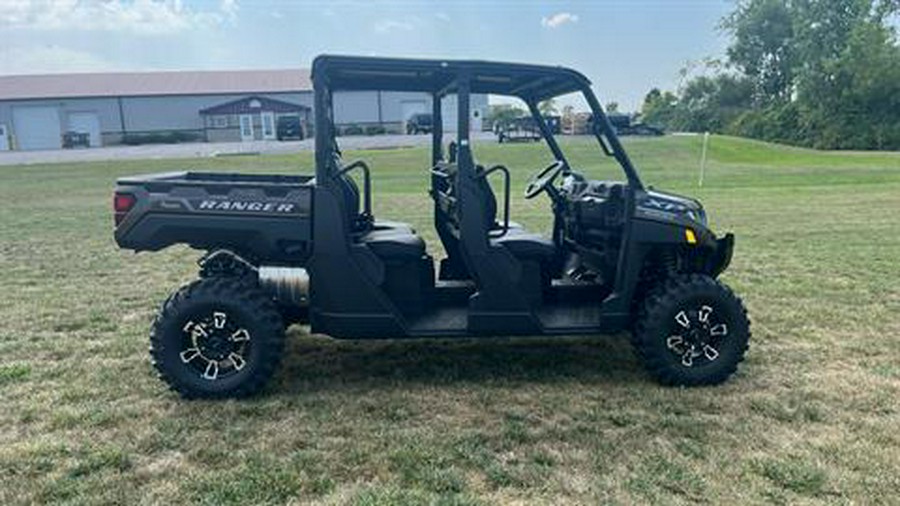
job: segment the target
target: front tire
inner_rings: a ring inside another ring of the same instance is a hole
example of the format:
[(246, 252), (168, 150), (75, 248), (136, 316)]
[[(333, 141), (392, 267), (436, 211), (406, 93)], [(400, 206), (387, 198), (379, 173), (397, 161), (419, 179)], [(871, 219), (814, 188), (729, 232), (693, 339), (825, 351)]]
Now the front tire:
[(668, 279), (649, 292), (642, 305), (632, 337), (633, 345), (649, 373), (661, 384), (687, 386), (715, 385), (724, 382), (735, 372), (749, 345), (750, 324), (744, 304), (725, 284), (707, 275), (691, 274)]
[(213, 277), (198, 280), (184, 286), (166, 300), (153, 323), (150, 336), (152, 361), (161, 379), (184, 398), (209, 398), (246, 397), (262, 389), (279, 365), (284, 347), (284, 325), (273, 301), (253, 283), (239, 278)]

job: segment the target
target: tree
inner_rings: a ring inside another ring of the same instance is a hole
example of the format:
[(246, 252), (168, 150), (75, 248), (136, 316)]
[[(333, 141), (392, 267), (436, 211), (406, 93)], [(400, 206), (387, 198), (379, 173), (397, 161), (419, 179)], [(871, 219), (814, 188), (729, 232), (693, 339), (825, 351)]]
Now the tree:
[(673, 128), (673, 120), (677, 106), (677, 97), (669, 91), (663, 92), (657, 88), (653, 88), (645, 97), (641, 109), (641, 117), (643, 122), (651, 125), (669, 128)]
[(891, 32), (878, 23), (859, 23), (848, 35), (845, 47), (835, 57), (824, 59), (816, 74), (824, 77), (822, 82), (804, 82), (798, 101), (802, 107), (805, 130), (818, 133), (809, 143), (816, 147), (886, 149), (900, 149), (900, 48), (893, 42)]
[(538, 104), (538, 108), (542, 116), (549, 116), (556, 115), (557, 111), (556, 104), (554, 99), (548, 99)]
[(766, 104), (778, 101), (784, 102), (790, 98), (792, 90), (795, 59), (793, 42), (794, 36), (794, 21), (787, 2), (783, 0), (746, 0), (739, 3), (734, 12), (723, 20), (722, 26), (731, 34), (733, 40), (727, 51), (729, 62), (740, 70), (744, 75), (753, 80), (756, 91), (755, 98), (761, 103)]
[(619, 112), (619, 106), (618, 102), (613, 101), (606, 103), (605, 109), (607, 113), (611, 114), (615, 114)]
[(714, 73), (688, 79), (685, 72), (677, 94), (652, 89), (646, 96), (642, 109), (643, 120), (673, 129), (699, 131), (708, 130), (830, 149), (900, 149), (900, 48), (892, 21), (900, 9), (900, 0), (739, 0), (734, 10), (721, 24), (732, 38), (727, 50), (728, 61), (725, 66), (706, 67)]
[(496, 128), (502, 128), (508, 125), (515, 119), (526, 115), (526, 111), (513, 104), (490, 104), (484, 118), (489, 128), (493, 130)]

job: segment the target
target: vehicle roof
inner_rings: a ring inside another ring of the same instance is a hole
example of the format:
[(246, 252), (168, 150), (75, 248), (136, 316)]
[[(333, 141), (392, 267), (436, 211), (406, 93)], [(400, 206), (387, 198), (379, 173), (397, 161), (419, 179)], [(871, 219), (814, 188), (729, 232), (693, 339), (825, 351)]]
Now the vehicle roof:
[(410, 91), (449, 94), (455, 92), (455, 81), (460, 74), (470, 74), (471, 93), (515, 96), (527, 100), (538, 101), (587, 88), (592, 84), (582, 73), (565, 67), (471, 60), (386, 58), (329, 55), (320, 55), (314, 61), (312, 67), (313, 80), (322, 77), (331, 90), (375, 90)]

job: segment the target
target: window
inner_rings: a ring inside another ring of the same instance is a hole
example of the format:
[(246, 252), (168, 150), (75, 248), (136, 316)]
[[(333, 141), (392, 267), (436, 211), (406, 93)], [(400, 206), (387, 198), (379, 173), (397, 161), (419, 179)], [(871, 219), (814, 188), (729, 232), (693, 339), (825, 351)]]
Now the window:
[(228, 117), (224, 115), (214, 116), (215, 124), (213, 125), (217, 128), (227, 128), (228, 126)]

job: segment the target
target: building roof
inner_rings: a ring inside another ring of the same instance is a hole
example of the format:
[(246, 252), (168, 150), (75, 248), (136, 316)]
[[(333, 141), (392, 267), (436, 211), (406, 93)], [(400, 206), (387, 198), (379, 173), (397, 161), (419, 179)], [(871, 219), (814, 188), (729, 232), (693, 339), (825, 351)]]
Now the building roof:
[(282, 69), (276, 70), (198, 71), (141, 72), (129, 73), (92, 73), (0, 76), (0, 100), (11, 100), (53, 98), (189, 95), (247, 93), (270, 93), (307, 91), (312, 89), (308, 69)]
[(279, 113), (299, 112), (310, 109), (305, 106), (259, 96), (250, 96), (211, 107), (200, 110), (200, 115), (216, 115), (239, 114), (249, 113), (261, 111), (269, 111)]

